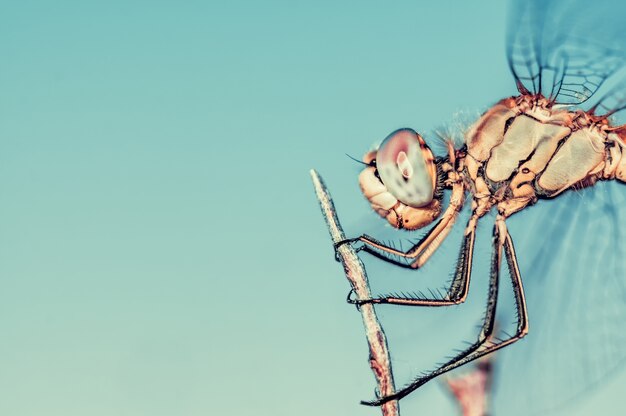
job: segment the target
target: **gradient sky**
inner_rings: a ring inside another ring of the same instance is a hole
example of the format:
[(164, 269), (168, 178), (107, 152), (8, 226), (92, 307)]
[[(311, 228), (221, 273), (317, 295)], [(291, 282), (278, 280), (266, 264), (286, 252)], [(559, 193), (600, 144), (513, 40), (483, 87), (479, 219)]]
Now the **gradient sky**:
[[(374, 387), (359, 316), (344, 300), (349, 287), (336, 263), (307, 172), (314, 167), (324, 176), (347, 223), (358, 224), (360, 214), (351, 214), (352, 200), (367, 212), (356, 186), (357, 167), (344, 153), (358, 157), (373, 143), (399, 127), (409, 126), (428, 133), (461, 112), (477, 113), (499, 98), (516, 93), (504, 59), (505, 2), (394, 2), (208, 1), (78, 1), (36, 2), (0, 2), (0, 384), (0, 414), (20, 416), (201, 415), (377, 415), (380, 411), (358, 405), (358, 400), (372, 397)], [(404, 414), (452, 415), (455, 410), (439, 383), (433, 382), (402, 403)], [(613, 414), (613, 398), (623, 390), (624, 376), (594, 393), (568, 415)], [(424, 350), (439, 354), (441, 348), (431, 346)]]

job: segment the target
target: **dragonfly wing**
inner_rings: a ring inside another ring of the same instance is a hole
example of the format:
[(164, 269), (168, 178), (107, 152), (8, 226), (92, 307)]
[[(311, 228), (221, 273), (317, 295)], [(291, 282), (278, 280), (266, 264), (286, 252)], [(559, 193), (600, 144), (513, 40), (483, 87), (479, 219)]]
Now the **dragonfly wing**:
[(605, 0), (590, 2), (582, 0), (516, 0), (511, 2), (508, 25), (507, 40), (507, 60), (521, 94), (541, 94), (558, 104), (581, 104), (591, 98), (609, 77), (623, 66), (625, 58), (623, 47), (626, 36), (621, 22), (626, 14), (624, 6)]
[(612, 116), (612, 121), (614, 125), (619, 125), (624, 123), (626, 121), (622, 112), (620, 119), (613, 115), (626, 109), (626, 78), (622, 78), (619, 83), (615, 85), (607, 92), (602, 96), (594, 106), (591, 112), (597, 115), (608, 117)]
[(624, 365), (626, 354), (626, 225), (626, 187), (615, 181), (598, 183), (592, 188), (562, 195), (553, 200), (541, 201), (534, 207), (510, 219), (512, 236), (517, 244), (519, 261), (526, 290), (531, 331), (526, 338), (502, 352), (498, 360), (499, 372), (496, 381), (496, 414), (545, 414), (545, 410), (564, 408), (574, 397), (581, 397), (594, 386), (599, 386)]

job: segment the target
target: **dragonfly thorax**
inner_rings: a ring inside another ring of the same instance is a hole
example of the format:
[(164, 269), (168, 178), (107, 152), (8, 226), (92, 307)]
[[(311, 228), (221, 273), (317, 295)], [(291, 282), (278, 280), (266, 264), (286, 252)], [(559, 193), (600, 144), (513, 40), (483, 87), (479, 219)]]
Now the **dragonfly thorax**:
[(592, 185), (599, 180), (617, 179), (624, 180), (626, 145), (620, 131), (615, 130), (608, 123), (580, 110), (570, 110), (566, 108), (553, 108), (540, 102), (529, 102), (533, 97), (521, 97), (504, 99), (488, 110), (466, 133), (466, 148), (460, 157), (468, 190), (484, 212), (497, 203), (500, 212), (508, 216), (541, 198), (552, 198), (569, 189), (578, 189)]

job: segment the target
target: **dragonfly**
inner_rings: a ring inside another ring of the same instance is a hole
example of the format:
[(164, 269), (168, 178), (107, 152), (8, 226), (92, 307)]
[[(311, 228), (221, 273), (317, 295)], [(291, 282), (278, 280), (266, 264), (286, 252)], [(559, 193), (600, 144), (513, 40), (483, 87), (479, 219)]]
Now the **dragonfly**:
[[(373, 210), (395, 228), (411, 232), (430, 226), (427, 232), (406, 250), (366, 234), (340, 241), (335, 247), (351, 243), (357, 250), (403, 268), (420, 270), (448, 237), (463, 209), (470, 209), (451, 282), (442, 294), (384, 295), (362, 300), (349, 295), (348, 301), (358, 306), (363, 304), (438, 307), (458, 305), (466, 302), (471, 278), (477, 225), (495, 211), (487, 300), (484, 317), (476, 340), (438, 367), (419, 376), (393, 394), (361, 403), (374, 406), (403, 398), (436, 377), (513, 344), (532, 333), (527, 302), (519, 261), (507, 220), (534, 206), (545, 206), (548, 211), (536, 225), (542, 234), (528, 237), (537, 239), (530, 274), (539, 273), (553, 295), (552, 303), (568, 305), (553, 313), (558, 318), (569, 318), (568, 333), (579, 333), (595, 326), (599, 334), (589, 334), (582, 355), (562, 365), (570, 371), (585, 367), (584, 380), (575, 387), (579, 390), (600, 380), (624, 360), (624, 348), (608, 340), (622, 333), (626, 300), (624, 257), (621, 216), (626, 207), (615, 201), (613, 187), (626, 192), (626, 125), (617, 123), (617, 114), (626, 108), (626, 82), (612, 81), (624, 67), (626, 39), (620, 32), (620, 16), (598, 3), (532, 0), (511, 2), (505, 54), (518, 94), (499, 100), (464, 132), (462, 141), (445, 138), (446, 154), (437, 156), (422, 135), (410, 128), (398, 129), (387, 136), (376, 149), (365, 154), (358, 184)], [(513, 290), (516, 315), (515, 333), (495, 339), (495, 321), (503, 262)], [(570, 231), (577, 227), (595, 230), (593, 234), (572, 235), (569, 242)], [(576, 290), (584, 279), (591, 291), (580, 296)], [(574, 310), (576, 303), (594, 308)], [(546, 350), (558, 351), (554, 345), (544, 345)]]

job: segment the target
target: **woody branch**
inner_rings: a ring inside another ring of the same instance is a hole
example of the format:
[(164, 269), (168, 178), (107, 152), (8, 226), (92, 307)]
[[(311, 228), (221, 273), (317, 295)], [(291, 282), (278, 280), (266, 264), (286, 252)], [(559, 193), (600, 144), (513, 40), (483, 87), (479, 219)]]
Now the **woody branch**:
[[(360, 309), (369, 348), (369, 357), (370, 365), (378, 384), (378, 390), (382, 396), (388, 396), (394, 393), (395, 389), (389, 353), (385, 335), (379, 322), (373, 304), (363, 304)], [(345, 274), (353, 289), (358, 299), (367, 299), (371, 298), (370, 288), (364, 266), (353, 247), (349, 244), (343, 244), (338, 249), (338, 258), (343, 266)], [(319, 203), (332, 240), (333, 245), (345, 239), (345, 235), (341, 227), (330, 195), (322, 179), (314, 169), (310, 171)], [(383, 416), (399, 416), (399, 402), (395, 400), (384, 403), (381, 407)]]

